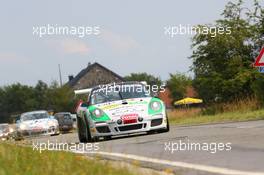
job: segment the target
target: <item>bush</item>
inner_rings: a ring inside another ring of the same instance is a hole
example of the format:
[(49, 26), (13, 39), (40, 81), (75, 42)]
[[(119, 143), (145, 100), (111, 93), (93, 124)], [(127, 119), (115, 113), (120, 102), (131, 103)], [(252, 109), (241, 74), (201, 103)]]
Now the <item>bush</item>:
[(240, 111), (241, 112), (252, 111), (261, 108), (261, 104), (259, 103), (258, 98), (254, 97), (247, 97), (243, 99), (236, 99), (231, 102), (225, 103), (217, 103), (209, 106), (203, 109), (202, 112), (203, 115), (214, 115), (219, 113), (232, 112)]

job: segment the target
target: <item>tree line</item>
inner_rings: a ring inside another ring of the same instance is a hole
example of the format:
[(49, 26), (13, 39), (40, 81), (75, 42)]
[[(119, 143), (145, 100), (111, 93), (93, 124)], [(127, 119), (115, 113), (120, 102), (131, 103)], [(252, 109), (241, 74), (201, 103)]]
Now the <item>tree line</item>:
[(0, 122), (12, 122), (10, 116), (15, 116), (20, 114), (24, 112), (35, 110), (52, 110), (56, 112), (67, 111), (73, 112), (75, 103), (76, 103), (74, 96), (73, 90), (66, 85), (60, 87), (56, 81), (48, 85), (42, 81), (38, 81), (35, 87), (25, 85), (21, 85), (20, 83), (13, 84), (8, 86), (0, 87)]
[[(78, 100), (74, 94), (74, 90), (66, 84), (64, 86), (60, 87), (56, 81), (53, 82), (49, 85), (44, 82), (39, 80), (35, 86), (21, 85), (23, 84), (18, 83), (2, 87), (0, 87), (0, 123), (5, 122), (11, 122), (14, 120), (11, 116), (15, 117), (20, 114), (24, 112), (36, 110), (51, 110), (55, 112), (75, 112), (75, 106)], [(171, 90), (174, 99), (178, 99), (184, 97), (186, 86), (191, 85), (191, 78), (183, 74), (178, 73), (176, 74), (171, 74), (170, 78), (167, 82), (168, 86)], [(163, 84), (161, 79), (150, 74), (144, 73), (133, 73), (123, 78), (127, 81), (146, 81), (150, 85), (157, 85), (159, 86)]]

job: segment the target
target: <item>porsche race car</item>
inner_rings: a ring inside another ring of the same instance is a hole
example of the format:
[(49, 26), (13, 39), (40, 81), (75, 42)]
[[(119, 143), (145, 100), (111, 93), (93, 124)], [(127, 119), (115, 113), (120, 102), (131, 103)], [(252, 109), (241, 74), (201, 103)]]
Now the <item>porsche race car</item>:
[(165, 105), (162, 100), (156, 97), (152, 97), (149, 93), (147, 93), (145, 84), (140, 82), (122, 82), (124, 83), (114, 84), (102, 85), (89, 89), (76, 90), (75, 94), (88, 94), (88, 102), (80, 102), (77, 106), (76, 113), (77, 111), (77, 122), (78, 134), (80, 142), (90, 142), (97, 141), (100, 136), (110, 140), (112, 136), (120, 135), (124, 135), (140, 132), (145, 132), (149, 133), (156, 132), (169, 132), (169, 123)]
[(20, 139), (24, 137), (38, 135), (55, 135), (60, 133), (59, 129), (59, 125), (57, 120), (52, 116), (49, 115), (47, 111), (31, 111), (33, 112), (28, 112), (21, 114), (20, 118), (21, 119), (17, 121), (16, 138), (16, 139)]

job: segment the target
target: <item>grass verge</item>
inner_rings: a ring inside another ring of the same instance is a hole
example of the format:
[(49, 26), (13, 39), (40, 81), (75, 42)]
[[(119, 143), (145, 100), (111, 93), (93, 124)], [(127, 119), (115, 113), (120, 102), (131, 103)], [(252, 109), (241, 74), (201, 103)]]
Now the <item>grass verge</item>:
[(196, 113), (192, 111), (190, 115), (188, 112), (185, 113), (189, 115), (185, 115), (184, 116), (184, 112), (181, 112), (181, 116), (177, 115), (177, 111), (169, 112), (168, 112), (170, 123), (174, 125), (186, 125), (205, 124), (213, 123), (226, 122), (237, 122), (242, 121), (259, 120), (264, 119), (264, 109), (259, 109), (261, 110), (245, 111), (240, 111), (226, 112), (213, 115), (202, 115), (198, 113)]
[(93, 160), (88, 159), (82, 156), (67, 152), (43, 151), (45, 152), (39, 153), (38, 151), (34, 151), (29, 147), (24, 147), (12, 144), (4, 143), (0, 143), (0, 175), (33, 175), (37, 174), (40, 175), (55, 174), (62, 175), (66, 174), (79, 175), (84, 175), (88, 174), (95, 175), (103, 175), (107, 174), (112, 175), (131, 175), (133, 174), (124, 168), (113, 167), (107, 162), (104, 163)]

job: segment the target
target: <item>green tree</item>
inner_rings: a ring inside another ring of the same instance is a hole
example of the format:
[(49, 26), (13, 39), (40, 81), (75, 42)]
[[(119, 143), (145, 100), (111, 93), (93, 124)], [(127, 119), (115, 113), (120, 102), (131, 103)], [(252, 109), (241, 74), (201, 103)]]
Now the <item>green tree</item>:
[(74, 112), (74, 106), (76, 103), (76, 101), (75, 96), (73, 91), (69, 86), (65, 85), (61, 87), (60, 88), (57, 82), (53, 82), (49, 88), (47, 94), (47, 100), (48, 102), (47, 109), (51, 109), (55, 111), (56, 112), (66, 112), (71, 111), (69, 112)]
[(49, 88), (47, 84), (44, 82), (40, 80), (39, 80), (34, 89), (34, 91), (35, 97), (34, 97), (38, 103), (36, 107), (36, 108), (41, 109), (45, 109), (47, 107), (48, 103), (48, 95), (47, 97), (48, 88)]
[(67, 111), (73, 112), (74, 106), (76, 104), (76, 100), (72, 89), (67, 86), (59, 87), (57, 82), (53, 82), (49, 87), (45, 82), (39, 81), (35, 87), (28, 86), (19, 84), (19, 83), (7, 86), (0, 88), (0, 122), (6, 122), (10, 121), (9, 117), (14, 114), (20, 114), (24, 112), (36, 110), (48, 110), (52, 109), (56, 112)]
[(35, 109), (36, 105), (37, 107), (37, 102), (35, 98), (34, 97), (34, 89), (31, 87), (17, 83), (9, 86), (4, 87), (2, 91), (2, 97), (3, 99), (1, 111), (4, 113), (9, 114), (25, 112), (26, 111)]
[(174, 74), (170, 74), (170, 77), (166, 84), (170, 91), (173, 99), (176, 100), (177, 100), (181, 99), (185, 97), (187, 87), (192, 85), (192, 79), (184, 74), (180, 73), (176, 73)]
[(192, 69), (195, 74), (194, 83), (193, 83), (200, 96), (207, 102), (216, 100), (227, 101), (252, 95), (254, 91), (251, 86), (254, 81), (260, 76), (256, 69), (251, 66), (256, 56), (263, 44), (263, 15), (264, 11), (257, 1), (255, 1), (255, 5), (253, 10), (248, 9), (243, 7), (243, 2), (240, 0), (236, 3), (230, 2), (227, 4), (223, 14), (224, 19), (217, 20), (214, 25), (202, 25), (199, 27), (204, 27), (231, 28), (231, 33), (218, 34), (214, 37), (212, 33), (205, 34), (197, 33), (192, 40), (193, 42), (192, 47), (194, 50), (191, 58), (193, 62)]
[(132, 73), (129, 75), (124, 77), (125, 80), (128, 81), (146, 81), (148, 85), (156, 85), (160, 86), (162, 83), (161, 79), (157, 77), (156, 77), (153, 75), (148, 74), (144, 72), (145, 73)]
[(257, 98), (262, 105), (264, 105), (264, 77), (263, 75), (259, 75), (255, 78), (257, 79), (251, 84), (253, 85), (251, 85), (254, 92), (255, 97), (257, 97)]

